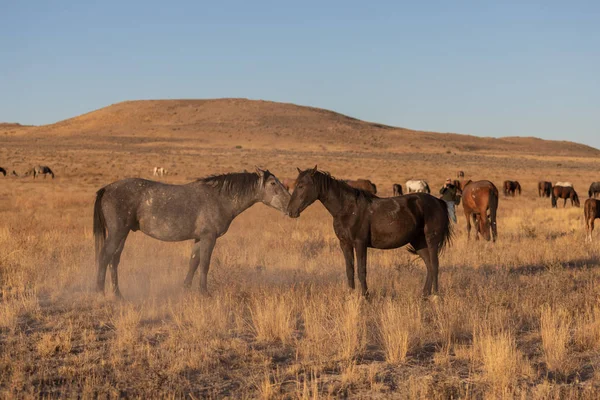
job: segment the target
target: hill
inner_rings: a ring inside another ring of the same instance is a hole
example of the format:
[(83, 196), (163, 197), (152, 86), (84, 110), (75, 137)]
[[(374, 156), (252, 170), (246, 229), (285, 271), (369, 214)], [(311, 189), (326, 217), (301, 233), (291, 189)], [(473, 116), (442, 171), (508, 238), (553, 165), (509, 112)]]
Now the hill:
[(194, 143), (212, 147), (242, 146), (246, 148), (271, 148), (312, 150), (377, 151), (432, 153), (447, 152), (512, 153), (571, 156), (600, 156), (600, 150), (585, 145), (564, 141), (551, 141), (534, 138), (510, 137), (497, 139), (450, 133), (441, 133), (418, 131), (363, 121), (328, 110), (285, 103), (258, 100), (236, 99), (216, 99), (212, 100), (161, 100), (127, 101), (116, 104), (53, 124), (29, 128), (11, 124), (4, 127), (0, 125), (0, 133), (48, 135), (85, 141), (113, 141), (125, 140), (129, 143), (147, 144), (153, 142), (163, 142), (172, 146)]

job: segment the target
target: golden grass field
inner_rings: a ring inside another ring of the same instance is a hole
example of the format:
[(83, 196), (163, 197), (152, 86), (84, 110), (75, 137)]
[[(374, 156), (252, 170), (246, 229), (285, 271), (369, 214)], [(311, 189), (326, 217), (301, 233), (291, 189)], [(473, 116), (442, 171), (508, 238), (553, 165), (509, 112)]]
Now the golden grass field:
[[(105, 135), (71, 136), (40, 127), (11, 130), (0, 136), (0, 166), (20, 172), (37, 163), (53, 166), (57, 179), (0, 178), (0, 397), (264, 398), (523, 398), (596, 398), (600, 397), (600, 232), (595, 232), (593, 244), (585, 243), (583, 208), (550, 209), (550, 199), (537, 198), (537, 180), (571, 180), (584, 203), (590, 182), (599, 180), (600, 160), (585, 153), (550, 157), (524, 145), (520, 154), (453, 149), (447, 140), (422, 149), (389, 151), (380, 147), (325, 149), (285, 141), (272, 148), (257, 135), (251, 143), (232, 136), (228, 144), (203, 142), (188, 136), (156, 139), (135, 131), (136, 138)], [(265, 167), (279, 177), (295, 177), (296, 167), (307, 168), (316, 165), (340, 178), (371, 178), (383, 196), (390, 196), (392, 184), (413, 177), (427, 178), (434, 191), (460, 168), (470, 179), (490, 179), (499, 186), (506, 179), (518, 179), (523, 187), (522, 197), (500, 198), (497, 243), (467, 241), (461, 205), (452, 246), (441, 256), (439, 299), (425, 302), (420, 297), (426, 271), (422, 262), (405, 250), (369, 250), (368, 279), (372, 296), (368, 301), (346, 289), (344, 261), (327, 212), (318, 201), (295, 220), (259, 203), (235, 219), (228, 233), (217, 241), (209, 275), (210, 298), (198, 294), (198, 273), (192, 291), (182, 290), (192, 243), (164, 243), (134, 232), (127, 239), (119, 271), (124, 302), (94, 294), (95, 272), (91, 214), (96, 190), (117, 179), (134, 176), (150, 178), (153, 166), (165, 166), (172, 174), (161, 180), (178, 184), (209, 174)]]

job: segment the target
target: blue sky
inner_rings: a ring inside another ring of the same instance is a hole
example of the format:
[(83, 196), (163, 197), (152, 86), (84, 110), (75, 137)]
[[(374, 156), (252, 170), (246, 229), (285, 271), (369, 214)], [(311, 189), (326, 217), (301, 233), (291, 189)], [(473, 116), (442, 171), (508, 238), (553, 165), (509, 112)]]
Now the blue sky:
[(382, 1), (212, 1), (22, 1), (0, 0), (0, 121), (42, 124), (54, 122), (118, 102), (136, 99), (241, 97), (297, 103), (330, 109), (366, 120), (416, 129), (490, 136), (529, 136), (581, 142), (600, 148), (600, 1), (424, 1), (420, 2)]

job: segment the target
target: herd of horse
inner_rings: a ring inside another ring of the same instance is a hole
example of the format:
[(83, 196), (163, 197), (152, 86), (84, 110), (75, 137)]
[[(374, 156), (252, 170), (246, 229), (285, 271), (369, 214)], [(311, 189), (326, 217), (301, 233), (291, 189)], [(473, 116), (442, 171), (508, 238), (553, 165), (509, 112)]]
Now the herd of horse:
[[(43, 175), (45, 179), (48, 174), (54, 179), (55, 175), (53, 171), (47, 166), (43, 165), (36, 165), (24, 172), (22, 176), (26, 177), (31, 176), (35, 179), (39, 175)], [(5, 168), (0, 167), (0, 172), (5, 178), (8, 174), (14, 177), (19, 177), (19, 174), (14, 170), (9, 174)]]

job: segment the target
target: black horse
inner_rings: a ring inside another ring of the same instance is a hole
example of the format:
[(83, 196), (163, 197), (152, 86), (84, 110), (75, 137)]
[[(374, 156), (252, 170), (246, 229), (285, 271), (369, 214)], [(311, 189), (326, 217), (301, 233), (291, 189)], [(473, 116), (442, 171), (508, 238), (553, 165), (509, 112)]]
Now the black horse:
[(0, 167), (0, 173), (4, 175), (5, 177), (7, 174), (7, 172), (4, 168)]
[(600, 182), (593, 182), (590, 186), (588, 193), (590, 198), (596, 198), (599, 193), (600, 195)]
[(346, 273), (349, 287), (354, 289), (354, 253), (356, 252), (358, 274), (363, 296), (368, 294), (366, 276), (367, 248), (390, 249), (398, 248), (408, 244), (412, 245), (410, 250), (422, 258), (427, 268), (427, 276), (422, 295), (427, 296), (438, 291), (438, 281), (439, 253), (450, 242), (452, 231), (446, 202), (425, 193), (413, 193), (398, 197), (380, 198), (368, 192), (354, 188), (322, 171), (318, 171), (316, 165), (315, 168), (299, 172), (296, 185), (289, 204), (289, 215), (296, 219), (304, 209), (318, 199), (333, 217), (333, 226), (343, 252), (346, 264)]
[(104, 293), (106, 270), (111, 263), (113, 290), (117, 297), (121, 297), (118, 285), (118, 267), (122, 251), (129, 232), (139, 230), (156, 239), (173, 242), (193, 239), (195, 241), (184, 286), (190, 288), (196, 269), (201, 265), (200, 288), (202, 292), (207, 292), (207, 278), (212, 252), (217, 239), (226, 233), (233, 219), (254, 204), (260, 202), (286, 213), (290, 195), (277, 178), (268, 171), (257, 169), (257, 173), (234, 173), (208, 177), (183, 185), (172, 185), (136, 178), (120, 180), (100, 189), (97, 193), (94, 209), (93, 229), (96, 245), (96, 257), (98, 266), (97, 283), (97, 291)]

